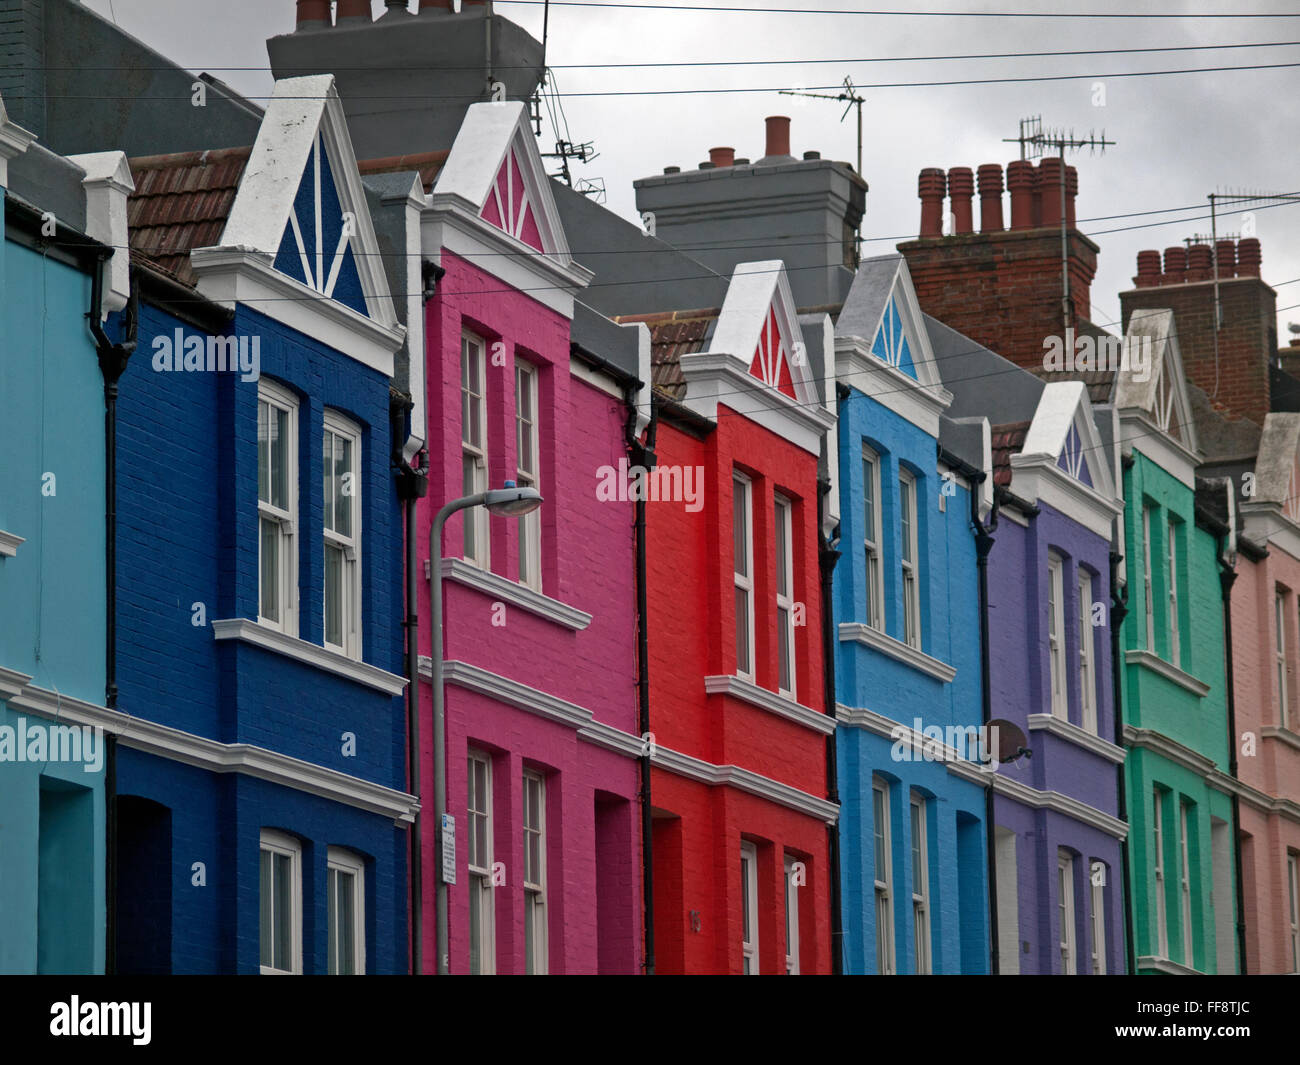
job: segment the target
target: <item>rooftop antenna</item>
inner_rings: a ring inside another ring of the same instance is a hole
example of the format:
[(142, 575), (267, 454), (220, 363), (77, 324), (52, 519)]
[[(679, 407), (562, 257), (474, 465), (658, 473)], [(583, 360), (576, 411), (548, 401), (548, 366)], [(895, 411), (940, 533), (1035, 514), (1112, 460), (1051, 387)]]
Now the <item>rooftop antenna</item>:
[(1073, 310), (1070, 292), (1066, 200), (1066, 177), (1065, 152), (1086, 149), (1092, 154), (1105, 154), (1105, 149), (1117, 143), (1106, 139), (1104, 129), (1099, 137), (1090, 130), (1088, 137), (1075, 137), (1072, 129), (1068, 134), (1064, 129), (1043, 131), (1041, 115), (1020, 119), (1020, 135), (1015, 138), (1003, 138), (1004, 142), (1020, 144), (1022, 160), (1040, 158), (1047, 148), (1054, 148), (1061, 158), (1060, 179), (1060, 214), (1063, 291), (1062, 300), (1063, 326), (1068, 337), (1073, 324)]
[[(543, 93), (552, 129), (556, 134), (555, 151), (538, 153), (544, 158), (560, 159), (560, 171), (552, 176), (562, 178), (571, 189), (575, 187), (569, 163), (570, 158), (586, 163), (598, 157), (593, 142), (574, 142), (569, 133), (561, 95), (554, 83), (554, 73), (547, 67), (543, 73), (542, 85), (551, 91)], [(603, 194), (603, 184), (598, 186), (591, 182), (582, 182), (580, 190), (589, 195)], [(540, 112), (535, 119), (540, 137)]]
[(815, 93), (798, 90), (778, 90), (781, 94), (804, 97), (826, 99), (847, 102), (847, 106), (841, 117), (841, 123), (851, 108), (857, 107), (857, 173), (862, 176), (862, 108), (865, 98), (856, 93), (850, 76), (846, 76), (843, 81), (844, 90), (838, 94)]

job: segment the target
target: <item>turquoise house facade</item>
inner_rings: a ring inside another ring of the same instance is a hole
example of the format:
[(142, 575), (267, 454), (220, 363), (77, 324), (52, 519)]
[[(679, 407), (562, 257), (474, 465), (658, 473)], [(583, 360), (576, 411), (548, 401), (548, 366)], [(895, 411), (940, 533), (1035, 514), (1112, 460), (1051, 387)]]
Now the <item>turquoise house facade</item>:
[(971, 506), (975, 462), (944, 461), (938, 445), (941, 418), (952, 397), (944, 388), (903, 259), (893, 254), (863, 262), (836, 325), (836, 374), (841, 386), (837, 438), (840, 517), (834, 596), (844, 973), (985, 973), (989, 967), (985, 771), (976, 761), (982, 710), (977, 569)]

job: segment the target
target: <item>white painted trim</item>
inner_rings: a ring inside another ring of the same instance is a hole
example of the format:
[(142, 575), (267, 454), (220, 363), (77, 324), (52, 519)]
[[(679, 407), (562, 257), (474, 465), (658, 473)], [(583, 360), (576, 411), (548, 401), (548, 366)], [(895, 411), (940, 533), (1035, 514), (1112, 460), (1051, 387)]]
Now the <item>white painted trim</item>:
[(0, 557), (13, 557), (17, 554), (17, 549), (22, 543), (26, 542), (25, 538), (0, 530)]
[(830, 736), (835, 730), (835, 720), (833, 716), (821, 713), (790, 698), (771, 691), (740, 677), (732, 675), (705, 676), (705, 691), (709, 694), (723, 694), (778, 715), (819, 733)]
[(120, 743), (132, 749), (215, 773), (239, 773), (393, 819), (394, 823), (412, 823), (421, 806), (415, 795), (246, 743), (227, 744), (34, 686), (29, 676), (0, 666), (0, 694), (11, 708), (31, 712), (74, 725), (98, 727), (117, 736)]
[(1276, 726), (1263, 726), (1260, 731), (1261, 738), (1273, 738), (1295, 749), (1300, 751), (1300, 735), (1289, 729)]
[(236, 618), (211, 621), (215, 640), (235, 639), (285, 656), (307, 665), (332, 673), (358, 684), (391, 696), (401, 695), (407, 683), (407, 678), (391, 673), (362, 661), (357, 661), (313, 643), (291, 636), (250, 619)]
[(25, 152), (32, 143), (37, 140), (37, 136), (14, 123), (9, 118), (2, 98), (0, 98), (0, 187), (8, 187), (8, 176), (7, 165), (9, 160)]
[(425, 351), (425, 330), (423, 289), (424, 285), (421, 248), (421, 215), (427, 200), (419, 176), (414, 176), (406, 195), (400, 199), (383, 199), (385, 204), (404, 202), (404, 242), (406, 255), (405, 292), (393, 294), (394, 301), (404, 299), (406, 306), (406, 344), (408, 359), (408, 385), (413, 406), (409, 416), (410, 428), (403, 450), (403, 458), (410, 464), (428, 441)]
[(198, 278), (197, 290), (210, 300), (232, 310), (239, 302), (388, 377), (393, 376), (393, 353), (401, 347), (407, 331), (402, 325), (386, 326), (276, 270), (271, 259), (252, 249), (239, 247), (196, 248), (191, 254), (191, 265)]
[(1195, 489), (1195, 470), (1202, 460), (1201, 453), (1192, 451), (1163, 432), (1145, 411), (1125, 409), (1120, 412), (1119, 439), (1122, 455), (1127, 457), (1137, 450), (1189, 489)]
[(1203, 975), (1201, 971), (1171, 960), (1153, 955), (1145, 955), (1137, 957), (1136, 962), (1139, 969), (1144, 968), (1154, 969), (1159, 972), (1172, 975)]
[(1110, 540), (1114, 520), (1124, 509), (1118, 500), (1106, 497), (1071, 476), (1060, 468), (1055, 457), (1043, 455), (1027, 455), (1022, 452), (1011, 456), (1010, 463), (1013, 474), (1011, 492), (1032, 503), (1045, 503), (1104, 540)]
[(126, 156), (121, 150), (68, 156), (68, 160), (82, 169), (87, 174), (83, 181), (86, 216), (86, 234), (114, 250), (103, 268), (105, 287), (104, 314), (124, 309), (130, 296), (130, 253), (128, 229), (128, 197), (135, 187)]
[(258, 965), (262, 975), (300, 975), (303, 971), (303, 868), (302, 841), (286, 832), (264, 827), (259, 834), (259, 872), (262, 852), (289, 858), (289, 886), (290, 902), (287, 920), (289, 927), (289, 968), (281, 969), (263, 964)]
[(1145, 748), (1192, 772), (1208, 778), (1221, 773), (1213, 760), (1157, 731), (1145, 728), (1136, 728), (1126, 723), (1123, 727), (1123, 738), (1126, 746)]
[[(842, 725), (863, 728), (894, 743), (902, 742), (917, 755), (913, 760), (943, 763), (949, 773), (987, 789), (994, 773), (988, 766), (965, 759), (955, 748), (915, 730), (908, 725), (866, 708), (848, 706), (838, 702), (836, 709), (836, 719)], [(939, 757), (925, 758), (926, 751), (936, 753)], [(934, 727), (946, 730), (946, 726), (933, 722)], [(981, 726), (959, 726), (963, 728)]]
[[(357, 975), (366, 974), (366, 912), (365, 863), (362, 857), (347, 848), (333, 845), (327, 845), (327, 876), (332, 869), (354, 876), (353, 893), (353, 920), (354, 924), (353, 941), (354, 965)], [(328, 933), (329, 922), (334, 916), (332, 912), (327, 914), (326, 928)], [(328, 903), (328, 882), (324, 896)], [(327, 970), (331, 959), (327, 958)]]
[(1237, 503), (1243, 524), (1243, 531), (1258, 542), (1266, 542), (1270, 548), (1277, 547), (1295, 559), (1300, 560), (1300, 529), (1288, 519), (1280, 503), (1262, 501), (1258, 499)]
[(1131, 649), (1124, 652), (1125, 663), (1141, 665), (1162, 676), (1193, 694), (1203, 698), (1209, 694), (1210, 686), (1145, 649)]
[(677, 775), (713, 786), (730, 786), (833, 825), (837, 822), (840, 806), (791, 786), (734, 765), (716, 765), (656, 744), (651, 756), (652, 764)]
[(1086, 749), (1115, 764), (1123, 764), (1127, 755), (1124, 749), (1078, 726), (1063, 720), (1051, 714), (1029, 714), (1027, 720), (1029, 730), (1043, 730), (1069, 742)]
[(994, 792), (1033, 809), (1043, 809), (1058, 813), (1097, 829), (1121, 841), (1127, 837), (1129, 825), (1123, 821), (1075, 798), (1056, 791), (1041, 791), (1013, 778), (998, 774), (993, 777)]
[(933, 390), (919, 384), (917, 380), (871, 355), (870, 342), (855, 336), (837, 336), (835, 342), (836, 377), (851, 388), (871, 398), (880, 405), (903, 418), (936, 440), (939, 435), (939, 416), (952, 404), (953, 394), (941, 386)]
[(580, 358), (570, 358), (569, 363), (569, 372), (572, 377), (620, 401), (624, 400), (624, 393), (611, 376), (595, 368), (588, 365)]
[(840, 623), (838, 630), (839, 642), (856, 642), (883, 653), (944, 683), (951, 683), (957, 674), (956, 668), (882, 632), (862, 623)]
[[(514, 606), (574, 631), (582, 631), (590, 625), (594, 616), (490, 571), (484, 570), (458, 557), (444, 557), (441, 561), (441, 573), (444, 578), (474, 589), (493, 599), (506, 601)], [(429, 559), (424, 564), (426, 581), (430, 575)]]

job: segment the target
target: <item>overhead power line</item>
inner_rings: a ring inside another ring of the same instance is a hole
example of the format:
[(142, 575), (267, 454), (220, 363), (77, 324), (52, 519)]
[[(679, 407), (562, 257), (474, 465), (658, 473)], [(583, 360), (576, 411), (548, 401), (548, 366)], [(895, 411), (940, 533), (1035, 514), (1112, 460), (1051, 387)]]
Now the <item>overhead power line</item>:
[(1009, 18), (1044, 19), (1109, 19), (1130, 20), (1153, 19), (1263, 19), (1300, 17), (1300, 12), (1282, 13), (1260, 12), (1211, 12), (1189, 13), (1155, 12), (1063, 12), (885, 9), (756, 7), (732, 5), (722, 6), (636, 2), (609, 0), (497, 0), (498, 3), (526, 6), (544, 6), (577, 8), (674, 11), (721, 14), (784, 14), (874, 17)]

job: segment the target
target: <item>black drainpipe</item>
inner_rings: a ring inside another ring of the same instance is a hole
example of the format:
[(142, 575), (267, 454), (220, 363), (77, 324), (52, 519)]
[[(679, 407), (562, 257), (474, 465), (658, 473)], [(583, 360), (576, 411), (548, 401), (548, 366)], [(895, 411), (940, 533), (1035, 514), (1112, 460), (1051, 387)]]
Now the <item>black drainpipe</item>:
[[(427, 473), (414, 469), (404, 457), (404, 443), (407, 433), (406, 419), (415, 404), (404, 396), (393, 395), (390, 399), (391, 454), (389, 467), (395, 472), (397, 493), (402, 505), (405, 530), (405, 615), (401, 624), (404, 628), (407, 690), (408, 787), (419, 802), (421, 795), (419, 720), (417, 537), (417, 500), (427, 495)], [(411, 828), (410, 849), (410, 887), (411, 897), (410, 920), (412, 975), (422, 975), (422, 825), (418, 810)]]
[[(833, 616), (833, 570), (842, 553), (831, 546), (823, 531), (825, 500), (832, 486), (828, 478), (818, 482), (818, 531), (821, 598), (825, 713), (834, 720), (837, 708), (835, 674), (837, 636)], [(828, 825), (828, 848), (831, 915), (831, 945), (832, 975), (841, 975), (843, 968), (842, 954), (843, 936), (841, 903), (839, 827), (837, 823)], [(827, 799), (833, 803), (839, 805), (837, 770), (837, 735), (833, 731), (826, 739)], [(829, 461), (837, 461), (837, 456), (831, 456)]]
[[(1237, 577), (1235, 566), (1224, 560), (1224, 548), (1225, 532), (1217, 535), (1221, 593), (1225, 632), (1226, 683), (1229, 750), (1229, 773), (1234, 780), (1238, 780), (1238, 766), (1235, 712), (1235, 689), (1233, 655), (1233, 635), (1230, 603), (1231, 589)], [(1236, 929), (1239, 954), (1239, 975), (1247, 975), (1246, 932), (1244, 917), (1244, 892), (1240, 845), (1240, 797), (1235, 789), (1231, 797), (1233, 825), (1233, 845), (1237, 860), (1235, 862)], [(1229, 509), (1234, 504), (1230, 494), (1227, 502)], [(1232, 493), (1231, 481), (1227, 481), (1227, 492)]]
[[(998, 501), (995, 493), (988, 527), (980, 518), (980, 488), (987, 476), (986, 471), (969, 468), (961, 471), (972, 481), (969, 495), (977, 558), (981, 660), (981, 712), (984, 736), (988, 737), (988, 723), (992, 719), (991, 674), (989, 639), (988, 557), (995, 542), (992, 534), (998, 526)], [(998, 911), (996, 873), (996, 841), (994, 803), (994, 781), (991, 775), (985, 793), (986, 851), (989, 894), (990, 975), (998, 975), (1000, 970)]]
[[(1123, 555), (1113, 549), (1109, 555), (1110, 585), (1111, 596), (1110, 629), (1114, 718), (1114, 744), (1124, 750), (1123, 725), (1123, 660), (1121, 650), (1120, 628), (1128, 612), (1128, 589), (1125, 584), (1121, 592), (1118, 577), (1119, 565)], [(1124, 918), (1127, 972), (1133, 975), (1136, 971), (1136, 960), (1132, 909), (1128, 898), (1121, 898)], [(1118, 817), (1128, 825), (1126, 787), (1126, 761), (1116, 765)], [(1121, 844), (1123, 894), (1133, 891), (1130, 875), (1131, 825)]]
[[(644, 946), (643, 961), (645, 975), (655, 975), (655, 961), (652, 823), (650, 734), (650, 702), (648, 636), (646, 505), (644, 498), (638, 498), (635, 504), (636, 585), (638, 632), (638, 690), (639, 724), (643, 744), (640, 765), (642, 832)], [(632, 464), (649, 469), (655, 464), (654, 450), (657, 430), (658, 404), (650, 389), (650, 416), (644, 445), (637, 438), (635, 433), (639, 385), (629, 385), (625, 394), (628, 416), (625, 426), (625, 438)]]
[[(106, 626), (105, 663), (106, 677), (105, 706), (112, 711), (117, 708), (116, 655), (116, 429), (118, 382), (137, 343), (138, 303), (135, 271), (130, 272), (130, 295), (123, 324), (124, 341), (113, 343), (102, 329), (103, 297), (103, 272), (113, 252), (105, 249), (92, 273), (91, 307), (86, 313), (90, 331), (95, 341), (99, 365), (104, 381), (105, 413), (105, 570)], [(117, 890), (116, 850), (117, 846), (116, 734), (106, 734), (106, 768), (105, 772), (106, 816), (105, 884), (106, 890), (105, 971), (110, 976), (116, 974)]]

